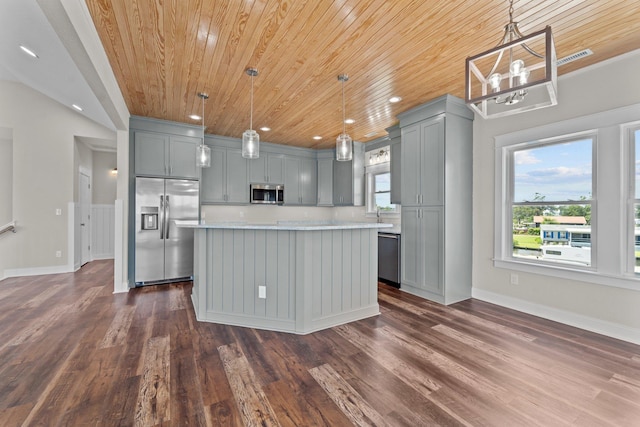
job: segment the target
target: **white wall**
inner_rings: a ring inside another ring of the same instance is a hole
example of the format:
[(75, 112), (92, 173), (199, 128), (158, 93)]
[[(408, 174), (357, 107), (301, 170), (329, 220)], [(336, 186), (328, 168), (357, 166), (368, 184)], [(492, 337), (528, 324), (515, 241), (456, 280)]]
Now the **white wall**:
[(542, 316), (632, 341), (640, 341), (640, 283), (637, 290), (632, 290), (519, 272), (519, 285), (510, 285), (510, 270), (494, 267), (492, 258), (494, 247), (494, 137), (524, 129), (536, 127), (629, 105), (640, 103), (640, 80), (637, 75), (640, 65), (640, 50), (562, 77), (558, 81), (559, 105), (506, 118), (485, 120), (477, 116), (474, 122), (473, 237), (473, 297), (491, 301)]
[(113, 204), (116, 199), (116, 194), (117, 174), (113, 174), (112, 171), (117, 165), (116, 152), (108, 152), (94, 151), (92, 154), (93, 160), (92, 193), (92, 204)]
[(12, 130), (7, 128), (0, 128), (0, 226), (8, 223), (13, 220), (13, 200), (12, 202), (13, 194), (12, 190), (13, 174), (13, 169), (12, 165), (13, 153)]
[[(37, 272), (67, 271), (73, 260), (68, 260), (68, 204), (74, 200), (74, 182), (77, 172), (74, 168), (74, 136), (83, 136), (115, 140), (115, 132), (93, 122), (45, 96), (19, 83), (0, 80), (0, 127), (12, 128), (13, 132), (13, 191), (14, 195), (13, 215), (18, 224), (17, 233), (0, 239), (0, 278), (15, 274), (21, 275)], [(55, 257), (56, 250), (62, 251), (62, 258)], [(55, 216), (56, 209), (62, 209), (62, 215)]]

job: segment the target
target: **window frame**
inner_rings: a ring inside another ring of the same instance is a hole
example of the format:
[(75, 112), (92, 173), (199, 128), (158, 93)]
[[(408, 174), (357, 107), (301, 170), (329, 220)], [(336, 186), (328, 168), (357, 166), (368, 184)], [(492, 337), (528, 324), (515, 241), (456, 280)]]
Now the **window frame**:
[[(541, 125), (494, 137), (494, 213), (494, 246), (493, 263), (494, 267), (512, 270), (640, 291), (640, 275), (630, 271), (629, 248), (633, 246), (633, 236), (629, 232), (629, 226), (634, 223), (630, 212), (630, 180), (632, 176), (630, 156), (629, 127), (640, 127), (640, 103), (561, 121)], [(531, 141), (541, 142), (590, 134), (596, 135), (594, 146), (594, 162), (597, 166), (596, 173), (592, 178), (595, 183), (592, 199), (592, 266), (585, 268), (577, 268), (572, 265), (551, 265), (508, 257), (512, 250), (512, 239), (511, 230), (513, 219), (511, 210), (505, 210), (510, 192), (508, 175), (513, 167), (509, 162), (509, 148), (525, 145)]]
[[(540, 140), (524, 142), (503, 147), (508, 158), (508, 184), (509, 192), (506, 202), (509, 206), (505, 206), (504, 237), (508, 240), (507, 245), (512, 249), (508, 254), (505, 247), (504, 257), (512, 261), (519, 261), (525, 258), (513, 256), (513, 206), (544, 206), (591, 205), (591, 259), (589, 265), (570, 264), (572, 268), (583, 270), (595, 270), (597, 265), (596, 255), (597, 251), (597, 213), (594, 208), (597, 201), (596, 189), (597, 175), (597, 132), (591, 131), (586, 131), (555, 137), (547, 138)], [(545, 200), (541, 202), (515, 202), (515, 154), (520, 151), (567, 143), (582, 141), (583, 140), (591, 140), (591, 191), (592, 197), (588, 201), (552, 200)], [(540, 259), (532, 259), (525, 261), (537, 264), (554, 266), (563, 264), (556, 261), (547, 261)]]
[[(366, 166), (366, 214), (370, 216), (377, 215), (377, 211), (375, 208), (375, 176), (380, 174), (391, 173), (390, 168), (390, 162), (374, 165)], [(400, 214), (399, 205), (395, 203), (395, 209), (392, 211), (381, 211), (380, 216), (397, 216)], [(389, 194), (391, 191), (391, 185), (390, 187)], [(390, 179), (391, 181), (391, 174)]]
[[(636, 227), (635, 220), (635, 205), (640, 203), (640, 197), (636, 199), (636, 155), (636, 142), (640, 142), (640, 122), (634, 122), (623, 126), (623, 130), (625, 143), (623, 155), (627, 160), (627, 164), (628, 170), (626, 175), (627, 183), (626, 211), (627, 217), (626, 226), (626, 248), (625, 252), (626, 268), (627, 273), (636, 277), (640, 278), (640, 271), (635, 272), (635, 250), (636, 240), (635, 231)], [(636, 141), (636, 133), (638, 133), (638, 138)]]

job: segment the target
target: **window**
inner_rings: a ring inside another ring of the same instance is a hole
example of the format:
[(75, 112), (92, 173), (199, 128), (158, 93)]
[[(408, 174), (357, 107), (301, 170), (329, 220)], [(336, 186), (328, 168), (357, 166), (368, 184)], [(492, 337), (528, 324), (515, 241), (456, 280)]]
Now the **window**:
[(391, 203), (391, 183), (390, 162), (366, 166), (367, 184), (366, 188), (367, 192), (367, 213), (372, 214), (380, 212), (382, 214), (393, 214), (398, 213), (398, 209), (396, 205)]
[(630, 180), (630, 188), (632, 212), (629, 213), (629, 217), (633, 218), (633, 222), (630, 227), (631, 230), (630, 235), (633, 246), (630, 252), (630, 257), (632, 266), (632, 271), (638, 275), (640, 272), (640, 128), (630, 129), (630, 136), (631, 154), (629, 157), (633, 164), (629, 167), (634, 176)]
[(373, 175), (374, 183), (373, 189), (375, 206), (376, 210), (385, 211), (395, 211), (395, 205), (391, 203), (391, 195), (390, 191), (391, 187), (391, 176), (390, 172), (384, 172)]
[(530, 143), (511, 148), (508, 153), (512, 172), (510, 179), (512, 186), (510, 205), (512, 220), (512, 257), (549, 263), (559, 263), (577, 266), (591, 266), (591, 225), (594, 163), (593, 158), (593, 136), (540, 143)]
[(640, 171), (640, 103), (628, 106), (521, 130), (495, 137), (494, 267), (635, 290), (640, 290), (640, 270), (636, 256), (640, 255)]

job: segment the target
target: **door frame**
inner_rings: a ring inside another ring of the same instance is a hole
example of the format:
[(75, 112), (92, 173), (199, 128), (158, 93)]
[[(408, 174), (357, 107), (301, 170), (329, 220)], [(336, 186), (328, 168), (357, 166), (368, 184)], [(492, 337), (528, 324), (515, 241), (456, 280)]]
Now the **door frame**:
[[(91, 261), (91, 200), (92, 202), (91, 185), (92, 181), (91, 176), (91, 171), (81, 166), (78, 172), (78, 213), (76, 223), (76, 228), (79, 233), (78, 239), (79, 245), (79, 252), (80, 266), (81, 266)], [(88, 185), (87, 189), (83, 188), (83, 175), (86, 179)], [(85, 213), (82, 208), (87, 208)], [(82, 216), (86, 213), (86, 219)], [(85, 201), (86, 206), (82, 206)], [(81, 225), (84, 223), (84, 227)]]

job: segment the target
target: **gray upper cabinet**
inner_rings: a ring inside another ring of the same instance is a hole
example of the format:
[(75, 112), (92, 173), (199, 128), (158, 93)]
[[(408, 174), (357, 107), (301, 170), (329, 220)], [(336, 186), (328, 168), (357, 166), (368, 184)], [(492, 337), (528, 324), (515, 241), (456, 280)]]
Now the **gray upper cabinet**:
[(199, 138), (140, 131), (134, 131), (135, 159), (135, 175), (162, 176), (198, 179), (198, 171), (195, 164), (196, 148), (200, 142)]
[(317, 201), (317, 164), (316, 159), (290, 156), (285, 156), (284, 205), (316, 205)]
[(317, 206), (333, 206), (333, 158), (319, 158), (317, 162)]
[(404, 172), (401, 179), (402, 196), (401, 201), (402, 206), (443, 205), (444, 201), (444, 137), (445, 119), (442, 114), (411, 125), (402, 129), (402, 168)]
[(265, 152), (261, 153), (259, 158), (248, 160), (250, 172), (250, 183), (263, 183), (284, 184), (284, 155)]
[(242, 157), (241, 150), (232, 148), (210, 146), (211, 150), (211, 167), (202, 169), (201, 188), (201, 199), (202, 203), (213, 204), (249, 204), (248, 164), (248, 160)]
[(333, 161), (333, 205), (338, 206), (364, 206), (364, 143), (353, 142), (353, 157), (351, 161)]
[(472, 204), (472, 126), (473, 115), (462, 100), (446, 95), (431, 102), (399, 115), (401, 134), (401, 193), (402, 209), (401, 288), (405, 291), (444, 304), (454, 303), (471, 297), (471, 268)]
[(401, 140), (401, 132), (398, 125), (386, 129), (388, 133), (390, 141), (390, 148), (391, 156), (390, 169), (391, 179), (390, 200), (392, 204), (402, 204), (401, 195), (401, 166), (402, 162), (401, 153), (402, 149)]

